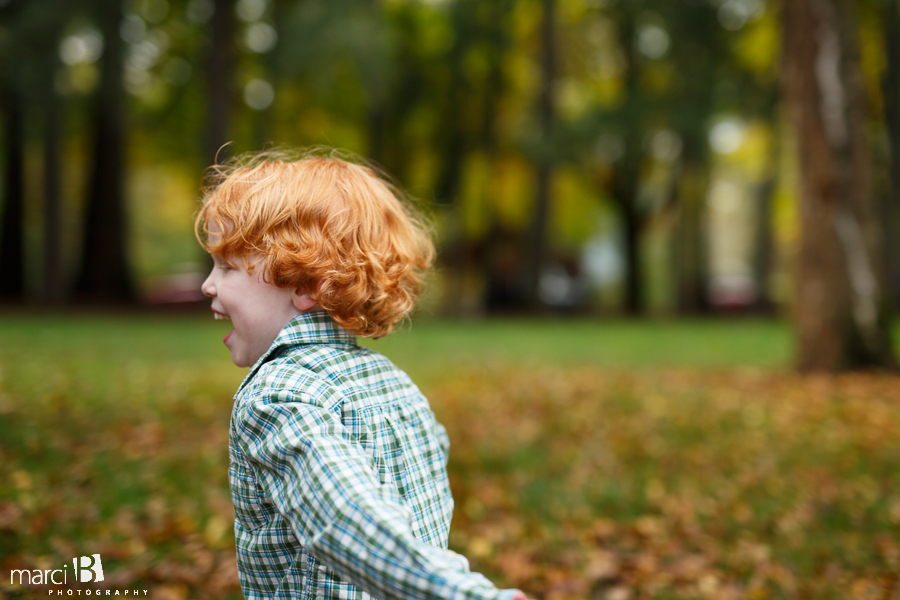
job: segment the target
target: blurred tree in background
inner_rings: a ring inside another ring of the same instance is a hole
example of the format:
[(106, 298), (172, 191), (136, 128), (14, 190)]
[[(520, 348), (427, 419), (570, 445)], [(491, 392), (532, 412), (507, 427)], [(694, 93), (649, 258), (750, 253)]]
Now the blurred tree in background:
[[(181, 303), (195, 300), (204, 262), (190, 230), (204, 168), (217, 159), (271, 145), (345, 147), (381, 164), (433, 212), (442, 253), (432, 305), (444, 313), (601, 312), (637, 315), (761, 311), (797, 314), (801, 367), (830, 369), (892, 362), (887, 325), (900, 291), (898, 236), (900, 174), (900, 17), (895, 0), (862, 0), (826, 9), (846, 12), (838, 32), (821, 29), (821, 0), (625, 0), (97, 0), (75, 3), (52, 0), (0, 0), (0, 85), (3, 180), (0, 240), (0, 294), (8, 303)], [(846, 145), (828, 143), (813, 54), (840, 45), (842, 97), (849, 98)], [(832, 292), (811, 282), (811, 269), (828, 259)], [(814, 307), (833, 302), (828, 316)]]
[(889, 332), (887, 281), (872, 187), (871, 150), (865, 131), (864, 92), (860, 63), (858, 33), (851, 4), (843, 0), (786, 0), (783, 14), (785, 87), (800, 156), (802, 230), (799, 253), (799, 292), (798, 297), (799, 367), (804, 370), (834, 370), (857, 366), (894, 366), (894, 359)]
[(131, 302), (133, 295), (125, 244), (126, 228), (124, 198), (124, 184), (126, 156), (123, 73), (125, 47), (124, 43), (129, 34), (121, 9), (121, 3), (116, 0), (96, 3), (96, 20), (104, 47), (99, 62), (99, 77), (91, 114), (93, 142), (82, 242), (81, 265), (75, 288), (77, 294), (88, 300), (98, 302)]

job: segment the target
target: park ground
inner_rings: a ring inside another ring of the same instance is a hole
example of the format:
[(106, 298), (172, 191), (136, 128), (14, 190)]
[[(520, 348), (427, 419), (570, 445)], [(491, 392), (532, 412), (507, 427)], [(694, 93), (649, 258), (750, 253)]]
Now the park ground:
[[(413, 327), (368, 344), (389, 356), (418, 382), (452, 437), (450, 475), (457, 504), (450, 544), (500, 585), (520, 587), (539, 599), (756, 598), (900, 598), (900, 377), (888, 373), (800, 376), (791, 371), (791, 334), (778, 320), (695, 321), (512, 320), (457, 322), (417, 320)], [(5, 574), (14, 568), (51, 569), (80, 555), (101, 553), (108, 588), (144, 588), (156, 600), (240, 598), (235, 571), (226, 449), (231, 397), (244, 372), (231, 365), (220, 340), (228, 325), (194, 316), (7, 314), (0, 318), (0, 598), (47, 597), (48, 587), (9, 585)]]

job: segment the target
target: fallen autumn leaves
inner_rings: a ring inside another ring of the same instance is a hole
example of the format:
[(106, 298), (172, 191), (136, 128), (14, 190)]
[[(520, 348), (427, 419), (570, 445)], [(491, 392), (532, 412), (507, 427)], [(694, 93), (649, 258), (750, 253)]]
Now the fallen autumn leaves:
[(900, 382), (895, 376), (874, 374), (807, 378), (768, 372), (600, 372), (593, 370), (468, 374), (431, 391), (436, 410), (446, 418), (454, 445), (451, 461), (459, 505), (453, 544), (473, 558), (474, 565), (502, 575), (507, 582), (543, 598), (826, 598), (900, 598), (900, 480)]
[[(496, 580), (545, 600), (664, 598), (900, 598), (900, 386), (895, 375), (877, 374), (803, 378), (773, 371), (630, 370), (471, 367), (432, 381), (424, 390), (451, 436), (451, 477), (457, 504), (451, 545)], [(0, 499), (0, 571), (66, 561), (88, 551), (102, 554), (109, 587), (142, 585), (155, 599), (238, 597), (226, 476), (226, 436), (230, 393), (221, 382), (175, 373), (181, 385), (144, 386), (123, 396), (126, 404), (98, 417), (70, 388), (28, 400), (7, 388), (0, 397), (2, 495)], [(21, 598), (39, 591), (3, 583), (0, 594)], [(53, 411), (33, 411), (34, 406), (56, 406)]]

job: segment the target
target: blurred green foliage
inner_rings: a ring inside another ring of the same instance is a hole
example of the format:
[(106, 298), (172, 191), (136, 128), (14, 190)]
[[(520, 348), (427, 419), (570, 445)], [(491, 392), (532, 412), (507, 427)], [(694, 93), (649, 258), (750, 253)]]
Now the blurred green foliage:
[[(129, 217), (125, 248), (109, 248), (108, 256), (126, 253), (137, 287), (154, 300), (166, 295), (172, 276), (199, 270), (203, 260), (189, 227), (205, 169), (222, 143), (220, 158), (270, 145), (343, 147), (375, 160), (412, 192), (435, 217), (445, 285), (439, 311), (466, 314), (519, 310), (525, 302), (537, 229), (546, 228), (545, 270), (566, 273), (578, 289), (563, 301), (545, 293), (544, 303), (614, 310), (692, 314), (709, 311), (718, 287), (736, 286), (741, 305), (769, 311), (791, 303), (792, 256), (797, 233), (795, 169), (779, 97), (780, 25), (776, 0), (331, 0), (135, 0), (71, 3), (54, 0), (11, 0), (0, 6), (0, 91), (6, 116), (18, 102), (25, 116), (24, 252), (6, 249), (0, 259), (26, 265), (25, 299), (66, 299), (82, 264), (90, 170), (102, 158), (92, 153), (102, 66), (110, 56), (99, 23), (120, 7), (124, 76), (121, 103), (125, 188), (120, 199)], [(871, 126), (877, 194), (887, 195), (883, 78), (887, 68), (888, 0), (855, 1), (868, 120)], [(547, 222), (536, 223), (538, 165), (550, 168)], [(57, 203), (61, 220), (58, 248), (49, 243), (46, 217)], [(592, 269), (589, 249), (604, 245), (606, 269)], [(550, 38), (541, 32), (550, 11), (554, 15)], [(60, 197), (50, 198), (51, 180)], [(886, 217), (888, 233), (898, 225)]]
[[(535, 195), (535, 164), (548, 160), (553, 164), (548, 259), (578, 271), (583, 244), (599, 236), (618, 241), (626, 210), (641, 213), (638, 234), (651, 246), (667, 245), (678, 217), (671, 204), (687, 164), (707, 174), (724, 156), (707, 152), (707, 133), (727, 114), (769, 135), (778, 128), (772, 112), (777, 69), (777, 23), (775, 6), (761, 0), (710, 2), (642, 0), (594, 2), (558, 0), (552, 49), (539, 37), (546, 6), (535, 0), (342, 1), (243, 0), (125, 0), (120, 30), (124, 45), (123, 151), (126, 182), (124, 200), (129, 218), (127, 254), (141, 288), (152, 293), (162, 277), (197, 267), (201, 257), (189, 230), (203, 171), (211, 159), (206, 146), (211, 130), (222, 132), (223, 157), (271, 144), (297, 146), (324, 144), (356, 151), (382, 164), (434, 212), (449, 274), (482, 281), (463, 293), (463, 313), (472, 305), (492, 308), (491, 281), (515, 280), (512, 295), (521, 294)], [(40, 272), (50, 250), (42, 220), (49, 202), (40, 181), (59, 176), (62, 223), (60, 256), (64, 288), (79, 270), (88, 184), (84, 175), (98, 159), (90, 150), (96, 127), (93, 115), (107, 49), (99, 24), (118, 2), (65, 3), (58, 0), (11, 1), (0, 7), (0, 45), (8, 59), (0, 62), (0, 85), (7, 103), (21, 102), (27, 115), (25, 205), (27, 297), (34, 299), (46, 294)], [(671, 270), (673, 258), (654, 255), (627, 265), (626, 272), (649, 281), (652, 306), (672, 307), (675, 281), (646, 276), (643, 261)], [(754, 145), (737, 163), (748, 191), (765, 175), (755, 166), (771, 153), (772, 142)], [(552, 85), (552, 128), (542, 132), (535, 104), (545, 85)], [(677, 192), (685, 202), (702, 204), (705, 183)], [(59, 173), (44, 172), (47, 147), (58, 143)], [(554, 78), (542, 83), (539, 66), (549, 52), (555, 57)], [(635, 195), (617, 198), (615, 181), (624, 178)], [(45, 137), (54, 105), (58, 140)], [(214, 92), (213, 81), (224, 81), (226, 93)], [(215, 56), (227, 72), (210, 69)], [(520, 261), (496, 259), (511, 254)]]

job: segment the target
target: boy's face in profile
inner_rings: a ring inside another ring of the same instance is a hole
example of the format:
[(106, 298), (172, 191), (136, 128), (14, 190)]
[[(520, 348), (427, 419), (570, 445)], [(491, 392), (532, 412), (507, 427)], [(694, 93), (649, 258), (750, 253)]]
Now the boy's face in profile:
[[(298, 290), (280, 287), (264, 281), (262, 260), (253, 261), (256, 266), (252, 274), (247, 271), (242, 257), (235, 257), (230, 266), (221, 255), (213, 254), (214, 268), (201, 286), (202, 292), (212, 299), (212, 309), (217, 319), (224, 318), (232, 321), (234, 328), (223, 339), (235, 365), (242, 367), (250, 367), (266, 352), (286, 324), (297, 314), (322, 309), (309, 295)], [(216, 245), (221, 235), (214, 222), (209, 224), (210, 242)]]
[(233, 261), (234, 267), (228, 265), (222, 257), (213, 254), (214, 266), (201, 288), (204, 294), (212, 298), (212, 309), (217, 318), (226, 318), (232, 321), (235, 328), (224, 337), (223, 341), (230, 351), (231, 359), (237, 366), (246, 367), (252, 366), (270, 346), (284, 326), (295, 316), (301, 312), (294, 303), (295, 291), (262, 281), (262, 270), (258, 268), (251, 274), (247, 272), (240, 259)]

